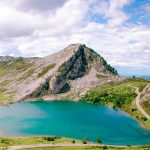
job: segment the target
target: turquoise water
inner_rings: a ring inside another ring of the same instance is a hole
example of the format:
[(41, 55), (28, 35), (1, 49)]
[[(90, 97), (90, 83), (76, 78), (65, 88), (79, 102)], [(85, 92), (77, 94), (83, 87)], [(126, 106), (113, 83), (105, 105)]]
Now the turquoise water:
[(139, 123), (124, 113), (106, 106), (91, 104), (84, 102), (59, 101), (58, 101), (53, 101), (49, 102), (30, 102), (18, 103), (14, 104), (9, 107), (0, 107), (0, 133), (10, 136), (28, 136), (47, 135), (51, 135), (68, 137), (72, 138), (81, 139), (84, 137), (88, 137), (90, 141), (94, 141), (98, 137), (102, 139), (103, 143), (108, 144), (119, 144), (123, 145), (132, 144), (132, 145), (137, 144), (150, 144), (150, 131), (140, 127)]

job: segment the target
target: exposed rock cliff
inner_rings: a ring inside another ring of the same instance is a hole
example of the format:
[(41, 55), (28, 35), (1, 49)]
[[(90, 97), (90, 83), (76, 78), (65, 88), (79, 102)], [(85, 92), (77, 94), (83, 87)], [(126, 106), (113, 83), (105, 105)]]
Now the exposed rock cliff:
[[(67, 47), (61, 51), (52, 55), (46, 57), (40, 58), (18, 58), (16, 59), (11, 57), (7, 59), (6, 63), (0, 62), (0, 89), (5, 95), (10, 96), (11, 101), (16, 101), (34, 98), (41, 98), (50, 100), (51, 99), (78, 99), (82, 97), (85, 93), (85, 92), (94, 87), (98, 85), (104, 84), (104, 83), (116, 80), (120, 80), (120, 78), (117, 74), (117, 71), (109, 65), (107, 63), (103, 58), (91, 49), (81, 44), (72, 44)], [(1, 56), (1, 60), (3, 59)]]
[(67, 80), (71, 80), (76, 79), (80, 77), (85, 76), (83, 75), (87, 72), (88, 66), (88, 62), (87, 62), (84, 50), (84, 46), (80, 45), (77, 51), (75, 51), (73, 55), (59, 67), (57, 73), (54, 75), (53, 76), (50, 81), (50, 86), (51, 90), (55, 93), (60, 93), (62, 88), (65, 86), (70, 86), (67, 84)]

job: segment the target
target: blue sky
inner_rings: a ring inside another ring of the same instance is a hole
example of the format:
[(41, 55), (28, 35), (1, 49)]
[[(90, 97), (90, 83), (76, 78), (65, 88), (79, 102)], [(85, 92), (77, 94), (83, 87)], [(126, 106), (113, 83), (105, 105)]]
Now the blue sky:
[(119, 73), (125, 75), (132, 75), (136, 74), (141, 75), (150, 75), (150, 24), (150, 0), (43, 0), (45, 1), (37, 0), (0, 0), (0, 55), (24, 56), (26, 57), (37, 56), (42, 57), (56, 52), (73, 43), (83, 43), (92, 48), (101, 55), (113, 66), (117, 68)]

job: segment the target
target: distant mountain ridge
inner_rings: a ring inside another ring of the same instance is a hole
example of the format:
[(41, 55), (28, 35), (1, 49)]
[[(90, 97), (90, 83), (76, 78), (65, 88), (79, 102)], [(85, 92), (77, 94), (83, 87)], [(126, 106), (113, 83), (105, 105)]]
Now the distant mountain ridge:
[(0, 62), (6, 62), (13, 61), (15, 58), (16, 57), (6, 56), (0, 56)]
[[(56, 99), (79, 99), (89, 90), (97, 85), (101, 85), (107, 82), (121, 80), (121, 77), (118, 76), (117, 71), (106, 62), (103, 57), (102, 57), (90, 48), (87, 47), (83, 44), (72, 44), (57, 53), (41, 58), (29, 58), (4, 56), (0, 57), (0, 89), (5, 96), (6, 94), (6, 98), (5, 102), (9, 102), (9, 100), (14, 101), (18, 101), (36, 99), (43, 99), (47, 100)], [(9, 98), (7, 101), (7, 96)]]

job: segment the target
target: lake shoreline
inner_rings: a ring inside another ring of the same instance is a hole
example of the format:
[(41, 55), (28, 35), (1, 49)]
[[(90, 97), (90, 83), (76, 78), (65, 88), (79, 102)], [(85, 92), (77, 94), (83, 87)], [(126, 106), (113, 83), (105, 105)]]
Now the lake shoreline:
[[(38, 141), (39, 138), (43, 138), (54, 137), (61, 139), (67, 139), (68, 143), (67, 142), (61, 143), (58, 144), (67, 144), (73, 146), (75, 146), (79, 144), (81, 146), (92, 146), (101, 147), (116, 148), (150, 148), (150, 144), (140, 145), (125, 145), (105, 144), (101, 143), (99, 144), (95, 142), (87, 141), (87, 144), (83, 144), (82, 141), (82, 140), (71, 138), (67, 137), (51, 136), (31, 136), (21, 137), (23, 136), (17, 137), (1, 137), (0, 135), (0, 140), (2, 139), (9, 140), (13, 140), (18, 139), (23, 140), (21, 139), (26, 140), (31, 140), (35, 138)], [(19, 146), (32, 146), (34, 145), (36, 148), (36, 144), (34, 143), (31, 145), (32, 144), (20, 145), (19, 143)], [(37, 144), (38, 146), (43, 145), (43, 146), (46, 145), (44, 146), (48, 145), (49, 142), (42, 144)], [(14, 143), (13, 145), (7, 147), (14, 147), (12, 146), (16, 147), (17, 146), (18, 148), (18, 145)], [(57, 146), (57, 143), (52, 143), (52, 145)], [(71, 143), (73, 139), (74, 141), (75, 139), (76, 143)], [(51, 144), (49, 144), (50, 145), (51, 147)]]
[[(39, 135), (37, 133), (37, 136), (34, 136), (34, 134), (30, 136), (31, 135), (19, 136), (20, 135), (16, 136), (9, 136), (7, 133), (5, 134), (1, 132), (0, 133), (0, 137), (3, 138), (15, 138), (13, 139), (18, 138), (25, 138), (40, 137), (46, 137), (51, 136), (51, 134), (47, 135), (41, 135), (43, 134)], [(25, 103), (28, 102), (40, 102), (37, 104), (41, 105), (40, 101), (41, 102), (45, 102), (56, 101), (63, 101), (63, 100), (54, 100), (47, 101), (43, 100), (45, 101), (41, 100), (43, 101), (36, 100), (32, 101), (34, 100), (27, 100), (29, 101), (25, 101)], [(118, 109), (115, 109), (119, 111), (120, 111), (133, 119), (139, 122), (140, 124), (142, 128), (143, 126), (139, 121), (139, 120), (136, 119), (128, 113)], [(84, 103), (85, 102), (86, 105), (83, 106), (87, 106), (89, 105), (91, 107), (89, 104), (87, 105), (86, 103), (90, 103), (82, 100), (78, 101), (75, 103), (82, 102)], [(112, 108), (113, 111), (113, 109), (110, 105), (106, 105), (94, 104), (95, 105), (100, 105), (97, 107), (102, 106), (106, 106)], [(72, 100), (64, 100), (64, 101), (67, 101), (64, 103), (65, 105), (66, 107), (67, 102), (68, 101), (73, 102)], [(143, 145), (142, 144), (142, 143), (139, 144), (138, 142), (136, 146), (140, 146), (145, 146), (145, 144)], [(120, 144), (118, 145), (125, 146), (127, 145), (122, 143), (122, 145)], [(117, 145), (117, 141), (115, 145), (115, 143), (112, 144), (116, 146)], [(130, 145), (135, 146), (134, 142), (133, 144)], [(146, 147), (147, 145), (148, 144), (149, 147), (149, 143), (147, 143), (146, 143)], [(45, 103), (45, 106), (47, 106), (47, 103)], [(31, 104), (29, 103), (27, 106), (28, 106)], [(68, 137), (72, 137), (70, 136), (65, 136)], [(51, 104), (55, 104), (57, 103), (53, 103)], [(56, 134), (56, 136), (58, 135), (60, 134)], [(80, 141), (82, 138), (81, 136)], [(105, 144), (108, 145), (110, 144)]]
[[(4, 106), (8, 107), (13, 104), (17, 103), (28, 102), (35, 102), (39, 101), (43, 102), (43, 101), (47, 102), (52, 101), (65, 101), (61, 99), (55, 100), (57, 99), (45, 99), (41, 98), (37, 99), (38, 98), (33, 98), (31, 99), (25, 99), (20, 101), (12, 102), (9, 103), (9, 102), (6, 104), (1, 106), (3, 106), (6, 107)], [(118, 110), (123, 112), (124, 113), (125, 113), (138, 122), (139, 122), (139, 123), (141, 127), (146, 129), (149, 130), (150, 130), (150, 127), (148, 127), (140, 120), (139, 120), (135, 117), (130, 114), (130, 113), (118, 108), (117, 107)], [(78, 99), (75, 99), (71, 100), (64, 100), (67, 101), (75, 101), (73, 102), (85, 101), (80, 99), (76, 100)], [(107, 106), (111, 108), (115, 109), (117, 108), (113, 108), (111, 105), (107, 104), (97, 104), (100, 105)], [(91, 102), (86, 101), (85, 102), (89, 103)], [(94, 103), (90, 103), (93, 104), (94, 104)]]
[(150, 130), (150, 127), (147, 127), (144, 123), (133, 116), (129, 113), (122, 110), (119, 110), (127, 114), (132, 118), (138, 122), (139, 122), (139, 123), (141, 127), (146, 129), (149, 130)]
[[(118, 108), (117, 107), (118, 110), (126, 114), (131, 117), (131, 118), (135, 120), (139, 123), (141, 127), (146, 129), (149, 130), (150, 130), (150, 127), (145, 126), (145, 124), (141, 121), (139, 120), (135, 117), (130, 114), (130, 113)], [(109, 106), (107, 107), (113, 108), (113, 107), (109, 105), (103, 105), (105, 106)], [(114, 109), (116, 109), (115, 107)]]

